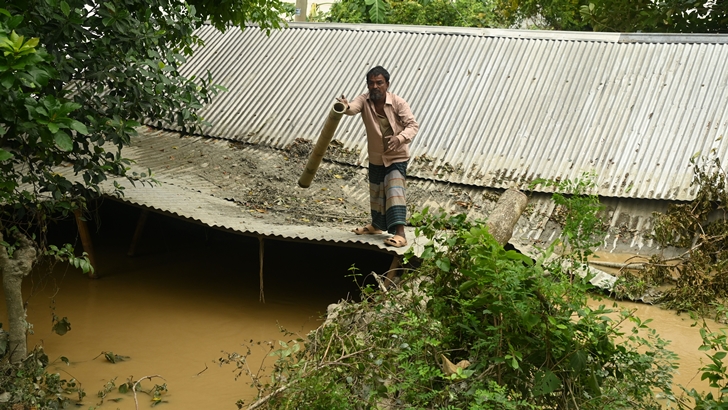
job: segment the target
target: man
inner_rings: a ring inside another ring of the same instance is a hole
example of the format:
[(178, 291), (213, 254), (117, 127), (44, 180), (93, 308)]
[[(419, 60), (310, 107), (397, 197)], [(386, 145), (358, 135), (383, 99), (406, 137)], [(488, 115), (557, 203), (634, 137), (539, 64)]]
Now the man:
[(393, 93), (388, 92), (390, 75), (384, 67), (378, 66), (371, 69), (366, 76), (368, 92), (355, 98), (349, 103), (344, 95), (336, 100), (348, 106), (344, 114), (351, 115), (361, 113), (368, 140), (370, 197), (372, 224), (352, 230), (358, 235), (371, 234), (380, 234), (385, 230), (394, 235), (384, 240), (386, 246), (401, 247), (408, 245), (404, 228), (406, 221), (405, 181), (407, 165), (409, 158), (409, 145), (420, 128), (406, 101)]

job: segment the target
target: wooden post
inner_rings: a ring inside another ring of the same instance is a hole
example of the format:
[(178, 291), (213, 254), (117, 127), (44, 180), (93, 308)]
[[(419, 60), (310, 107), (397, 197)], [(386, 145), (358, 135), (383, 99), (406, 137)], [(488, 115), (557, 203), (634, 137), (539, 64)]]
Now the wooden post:
[(148, 217), (149, 211), (148, 209), (142, 209), (139, 217), (133, 237), (129, 249), (127, 253), (128, 256), (134, 256), (136, 251), (137, 245), (141, 237)]
[(486, 223), (490, 234), (502, 245), (507, 244), (513, 233), (514, 228), (520, 216), (524, 211), (528, 201), (527, 196), (519, 190), (511, 188), (505, 191), (498, 200), (495, 207), (488, 216)]
[(264, 292), (264, 278), (263, 274), (264, 262), (264, 237), (259, 235), (259, 264), (260, 268), (259, 273), (260, 292), (259, 301), (265, 303)]
[(396, 276), (397, 271), (401, 266), (400, 255), (395, 255), (391, 263), (390, 267), (385, 276), (386, 280), (385, 281), (385, 285), (388, 289), (394, 284), (393, 280)]
[(83, 250), (87, 253), (89, 261), (94, 268), (94, 272), (89, 272), (88, 274), (89, 278), (98, 278), (98, 267), (94, 255), (93, 247), (91, 239), (86, 222), (82, 218), (81, 208), (74, 210), (75, 218), (77, 225), (82, 244)]

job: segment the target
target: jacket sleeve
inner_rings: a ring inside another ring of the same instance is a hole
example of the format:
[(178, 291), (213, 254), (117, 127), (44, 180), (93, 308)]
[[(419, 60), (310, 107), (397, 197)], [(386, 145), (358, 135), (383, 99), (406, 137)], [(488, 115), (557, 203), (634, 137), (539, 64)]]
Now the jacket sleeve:
[(353, 99), (349, 104), (348, 108), (344, 112), (344, 114), (349, 115), (353, 115), (357, 114), (361, 112), (366, 102), (366, 94), (361, 94)]
[(404, 129), (396, 136), (402, 141), (402, 143), (410, 144), (420, 128), (416, 120), (407, 102), (400, 98), (396, 107), (396, 113)]

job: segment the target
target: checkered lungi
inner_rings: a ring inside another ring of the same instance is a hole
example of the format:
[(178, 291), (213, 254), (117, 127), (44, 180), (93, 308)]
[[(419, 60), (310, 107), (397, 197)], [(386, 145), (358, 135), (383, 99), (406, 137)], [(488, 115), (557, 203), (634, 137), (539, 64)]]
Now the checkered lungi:
[(407, 162), (398, 162), (388, 166), (369, 164), (370, 202), (372, 220), (372, 224), (376, 229), (385, 230), (393, 234), (397, 225), (404, 225), (406, 220), (405, 180), (407, 167)]

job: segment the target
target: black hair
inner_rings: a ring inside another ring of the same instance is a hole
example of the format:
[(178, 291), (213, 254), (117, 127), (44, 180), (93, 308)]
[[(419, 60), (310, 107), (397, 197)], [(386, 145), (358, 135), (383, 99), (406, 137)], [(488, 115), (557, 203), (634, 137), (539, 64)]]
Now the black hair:
[(384, 68), (381, 66), (377, 66), (369, 70), (366, 76), (366, 81), (368, 82), (371, 77), (375, 77), (379, 75), (382, 75), (387, 83), (388, 85), (389, 83), (390, 75), (388, 71)]

